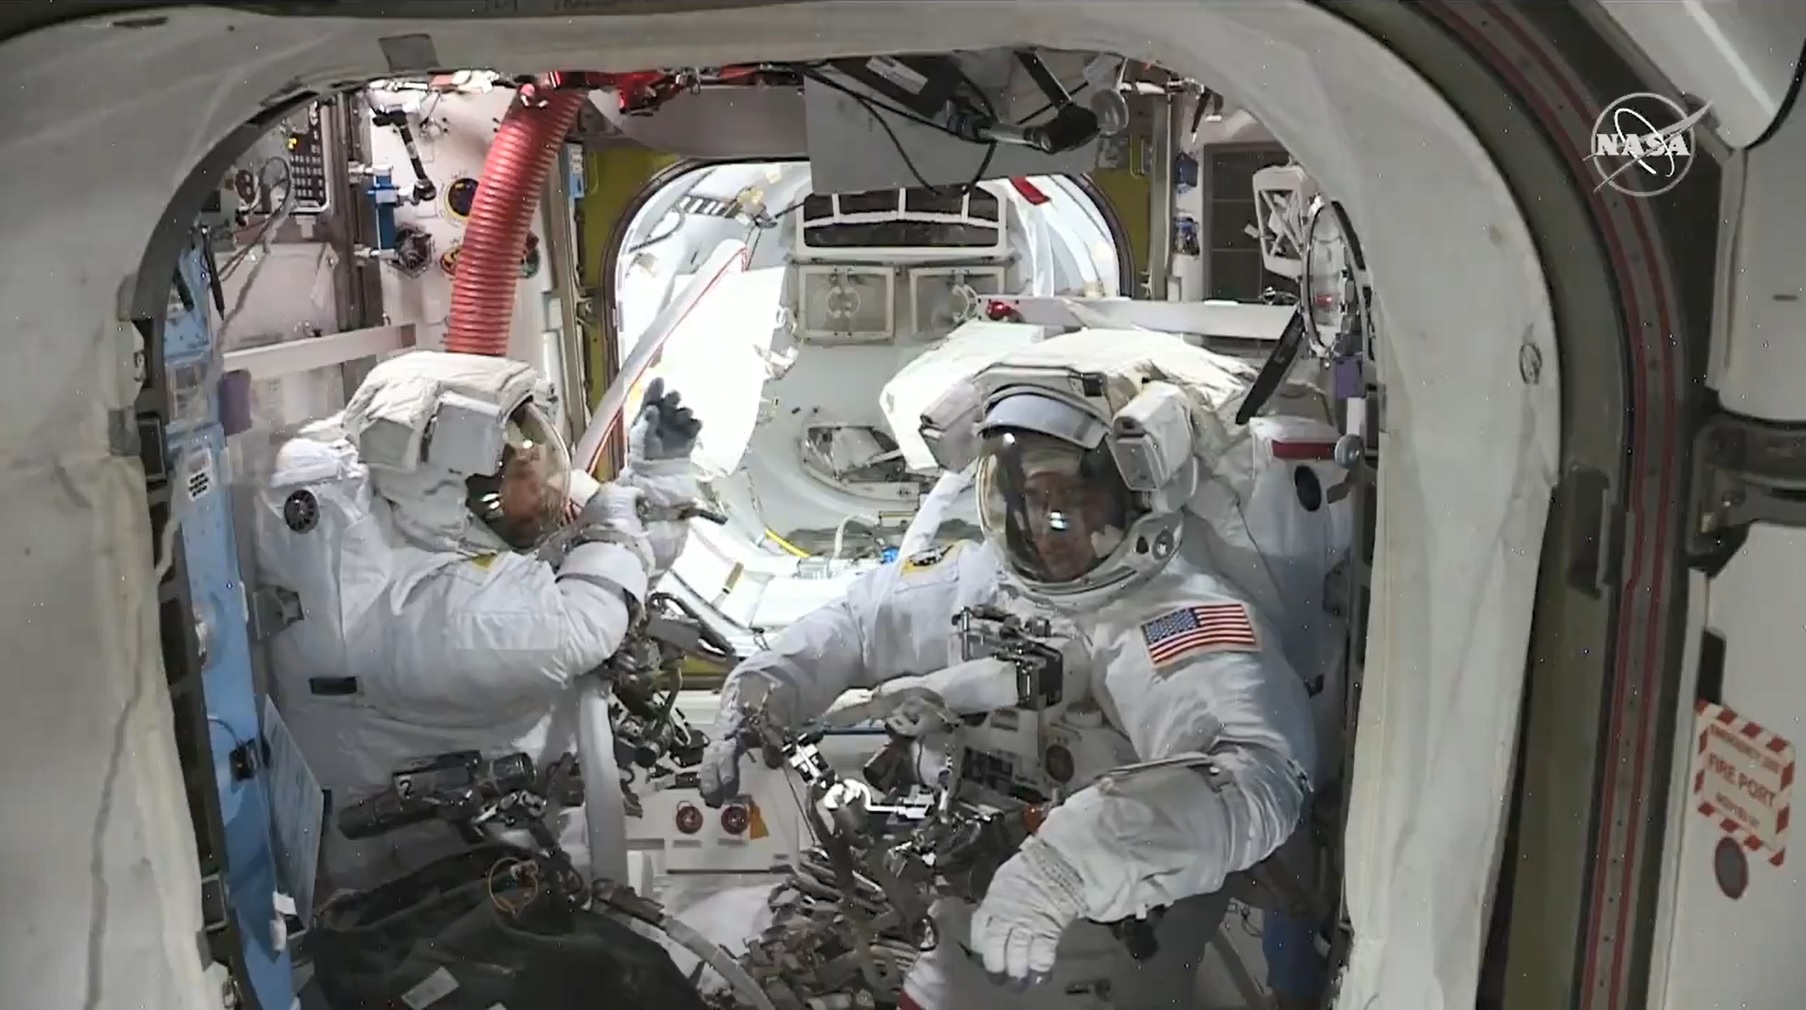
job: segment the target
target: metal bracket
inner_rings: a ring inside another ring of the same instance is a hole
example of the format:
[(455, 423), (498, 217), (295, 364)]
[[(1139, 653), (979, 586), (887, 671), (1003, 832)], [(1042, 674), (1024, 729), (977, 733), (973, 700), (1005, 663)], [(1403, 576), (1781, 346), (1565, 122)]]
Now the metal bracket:
[(202, 877), (200, 886), (203, 923), (203, 932), (210, 935), (225, 930), (231, 923), (231, 907), (229, 890), (221, 874), (213, 873)]
[(1806, 528), (1806, 424), (1770, 421), (1721, 412), (1706, 421), (1695, 436), (1693, 456), (1694, 508), (1688, 536), (1690, 566), (1714, 576), (1741, 548), (1751, 524), (1760, 523)]
[(233, 781), (246, 781), (254, 778), (260, 769), (269, 767), (271, 759), (269, 743), (260, 736), (257, 740), (241, 743), (228, 754), (228, 764)]
[(283, 587), (270, 585), (261, 587), (251, 596), (251, 634), (256, 641), (263, 642), (290, 625), (306, 618), (298, 595)]

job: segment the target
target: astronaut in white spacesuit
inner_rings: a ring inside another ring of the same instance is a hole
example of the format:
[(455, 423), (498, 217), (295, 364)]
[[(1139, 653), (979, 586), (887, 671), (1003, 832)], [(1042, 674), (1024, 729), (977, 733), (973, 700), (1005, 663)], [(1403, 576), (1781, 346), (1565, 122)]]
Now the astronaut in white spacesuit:
[[(995, 876), (976, 910), (943, 902), (936, 910), (942, 941), (906, 979), (903, 1006), (927, 1010), (1108, 1004), (1121, 1010), (1190, 1006), (1202, 950), (1223, 915), (1225, 877), (1261, 861), (1292, 834), (1304, 811), (1317, 758), (1312, 714), (1304, 683), (1288, 664), (1272, 626), (1243, 593), (1179, 552), (1185, 517), (1212, 439), (1193, 436), (1192, 396), (1130, 369), (1126, 381), (1089, 383), (1058, 363), (1062, 348), (1049, 341), (1035, 367), (994, 366), (925, 414), (923, 434), (943, 466), (956, 472), (975, 459), (983, 543), (930, 549), (860, 576), (842, 598), (787, 627), (731, 674), (701, 776), (705, 801), (717, 803), (737, 793), (747, 712), (793, 726), (824, 711), (845, 691), (951, 667), (965, 659), (954, 631), (955, 614), (979, 604), (1050, 617), (1082, 648), (1092, 707), (1122, 743), (1113, 766), (1064, 773), (1075, 789)], [(1162, 908), (1156, 956), (1137, 963), (1101, 924), (1142, 918)]]
[[(386, 787), (400, 765), (448, 753), (475, 751), (488, 758), (524, 751), (541, 769), (576, 748), (575, 683), (615, 653), (650, 585), (683, 548), (684, 523), (643, 519), (690, 502), (698, 492), (687, 457), (701, 425), (656, 382), (631, 430), (627, 464), (619, 480), (603, 486), (573, 468), (561, 438), (531, 398), (536, 378), (530, 365), (508, 359), (423, 351), (392, 358), (373, 369), (341, 413), (308, 427), (282, 446), (258, 499), (257, 558), (262, 585), (289, 594), (291, 622), (271, 639), (272, 687), (279, 711), (336, 812)], [(330, 815), (323, 843), (323, 896), (334, 888), (363, 889), (417, 868), (463, 844), (448, 825), (428, 822), (357, 842), (342, 836)], [(580, 867), (586, 853), (585, 821), (578, 809), (565, 811), (557, 831)]]

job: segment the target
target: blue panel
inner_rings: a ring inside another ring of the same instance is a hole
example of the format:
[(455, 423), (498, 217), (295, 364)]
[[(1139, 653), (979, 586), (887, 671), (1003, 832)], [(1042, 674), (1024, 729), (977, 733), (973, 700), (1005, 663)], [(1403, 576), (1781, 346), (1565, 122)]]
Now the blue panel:
[(583, 148), (578, 145), (566, 144), (560, 155), (566, 174), (566, 187), (569, 198), (574, 202), (582, 199), (586, 192), (585, 166)]
[(203, 257), (198, 249), (192, 249), (180, 259), (178, 270), (193, 303), (192, 310), (186, 306), (177, 289), (172, 286), (169, 299), (169, 313), (164, 332), (164, 357), (167, 364), (188, 363), (209, 357), (213, 344), (207, 307), (211, 296), (210, 280)]
[[(196, 617), (200, 626), (205, 701), (208, 714), (228, 865), (227, 890), (243, 941), (245, 960), (258, 1005), (267, 1010), (288, 1010), (293, 1001), (292, 969), (285, 942), (279, 945), (275, 896), (278, 889), (268, 775), (261, 756), (260, 701), (252, 672), (246, 589), (240, 581), (225, 442), (214, 397), (208, 287), (203, 258), (197, 249), (182, 257), (181, 270), (195, 304), (192, 311), (172, 296), (165, 359), (175, 403), (168, 436), (175, 500)], [(243, 746), (252, 757), (247, 778), (235, 776), (232, 754)]]

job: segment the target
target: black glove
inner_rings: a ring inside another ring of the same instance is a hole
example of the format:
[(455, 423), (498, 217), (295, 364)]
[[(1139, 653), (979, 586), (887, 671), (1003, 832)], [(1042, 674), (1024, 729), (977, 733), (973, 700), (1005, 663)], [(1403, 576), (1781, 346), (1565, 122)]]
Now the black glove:
[(630, 461), (651, 462), (687, 459), (694, 449), (702, 424), (688, 407), (681, 406), (681, 396), (677, 391), (666, 392), (663, 378), (653, 379), (647, 390), (644, 402), (629, 435)]

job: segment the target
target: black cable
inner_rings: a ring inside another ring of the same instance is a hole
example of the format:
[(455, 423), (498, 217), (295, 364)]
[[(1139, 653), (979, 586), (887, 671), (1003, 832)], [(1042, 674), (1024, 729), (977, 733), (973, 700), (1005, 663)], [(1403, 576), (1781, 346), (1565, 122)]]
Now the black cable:
[(801, 207), (809, 196), (804, 196), (793, 202), (775, 215), (763, 214), (754, 217), (745, 240), (748, 247), (748, 260), (749, 266), (754, 262), (759, 245), (765, 232), (777, 228), (783, 219), (791, 213)]
[(666, 216), (675, 215), (676, 219), (673, 225), (662, 233), (654, 235), (625, 250), (622, 255), (631, 256), (663, 242), (674, 236), (684, 225), (684, 215), (673, 207), (666, 212)]
[[(996, 142), (989, 143), (984, 157), (971, 181), (951, 191), (928, 182), (910, 156), (894, 129), (880, 113), (887, 112), (909, 121), (938, 131), (968, 144), (978, 143), (946, 126), (878, 101), (829, 79), (806, 67), (799, 67), (799, 72), (809, 79), (849, 97), (862, 107), (882, 129), (919, 187), (937, 195), (948, 196), (962, 196), (968, 194), (985, 178), (999, 146)], [(995, 121), (994, 111), (988, 98), (961, 72), (961, 76), (987, 107), (987, 113)]]
[[(262, 245), (275, 225), (288, 216), (294, 197), (292, 169), (287, 159), (278, 156), (268, 158), (260, 165), (256, 177), (260, 187), (269, 190), (282, 187), (282, 195), (277, 204), (256, 227), (255, 233), (220, 269), (219, 278), (222, 282), (233, 274), (251, 252)], [(272, 182), (265, 179), (271, 167), (282, 168), (282, 177)]]
[(869, 95), (854, 90), (815, 71), (815, 65), (798, 65), (798, 72), (804, 77), (849, 97), (860, 103), (869, 112), (876, 109), (943, 133), (969, 143), (976, 143), (969, 138), (946, 126), (885, 101), (880, 101)]
[(772, 227), (776, 227), (785, 217), (801, 208), (808, 199), (815, 194), (811, 193), (797, 199), (775, 214), (769, 215)]
[[(950, 61), (953, 68), (967, 88), (983, 105), (984, 113), (994, 125), (1000, 121), (994, 105), (989, 97), (956, 62)], [(992, 140), (972, 180), (963, 186), (956, 194), (962, 196), (970, 194), (984, 178), (1000, 146)]]
[(748, 233), (747, 242), (749, 247), (748, 262), (752, 263), (763, 235), (768, 231), (776, 229), (787, 216), (800, 209), (814, 193), (810, 192), (798, 198), (774, 214), (766, 214), (761, 217), (756, 217)]

